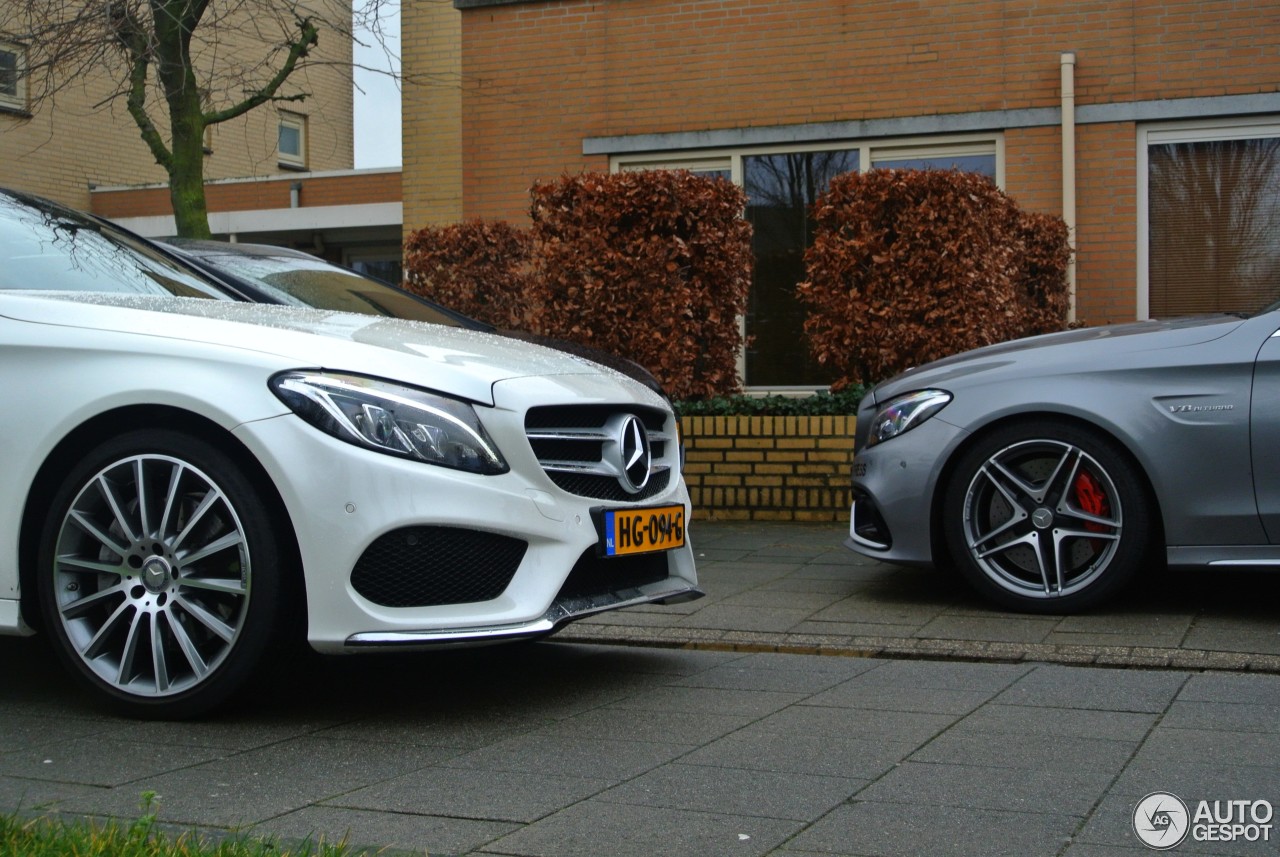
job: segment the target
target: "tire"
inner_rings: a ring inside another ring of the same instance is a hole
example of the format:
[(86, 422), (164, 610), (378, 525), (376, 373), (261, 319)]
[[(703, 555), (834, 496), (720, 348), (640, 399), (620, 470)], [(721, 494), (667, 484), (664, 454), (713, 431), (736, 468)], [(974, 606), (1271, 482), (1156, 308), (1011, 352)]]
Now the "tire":
[(37, 592), (43, 617), (57, 653), (75, 677), (103, 701), (131, 716), (180, 720), (200, 715), (229, 701), (250, 680), (272, 640), (280, 606), (283, 568), (269, 510), (244, 472), (229, 455), (196, 436), (169, 430), (133, 431), (102, 443), (71, 470), (55, 495), (43, 527), (38, 558)]
[(1151, 504), (1137, 469), (1112, 441), (1087, 428), (1051, 420), (1001, 427), (980, 438), (957, 462), (944, 497), (943, 528), (949, 553), (965, 578), (980, 592), (1001, 605), (1024, 612), (1065, 614), (1087, 609), (1115, 595), (1135, 578), (1148, 556), (1152, 531)]

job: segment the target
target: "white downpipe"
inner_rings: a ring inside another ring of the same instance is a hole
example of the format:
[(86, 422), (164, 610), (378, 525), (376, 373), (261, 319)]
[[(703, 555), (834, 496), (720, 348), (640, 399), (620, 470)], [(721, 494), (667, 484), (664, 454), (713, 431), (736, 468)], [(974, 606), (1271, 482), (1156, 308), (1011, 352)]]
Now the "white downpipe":
[(1071, 255), (1067, 270), (1068, 302), (1068, 322), (1074, 322), (1077, 316), (1076, 301), (1076, 152), (1075, 127), (1075, 76), (1076, 54), (1072, 52), (1063, 52), (1061, 58), (1062, 169), (1062, 190), (1063, 218), (1068, 229), (1068, 238)]

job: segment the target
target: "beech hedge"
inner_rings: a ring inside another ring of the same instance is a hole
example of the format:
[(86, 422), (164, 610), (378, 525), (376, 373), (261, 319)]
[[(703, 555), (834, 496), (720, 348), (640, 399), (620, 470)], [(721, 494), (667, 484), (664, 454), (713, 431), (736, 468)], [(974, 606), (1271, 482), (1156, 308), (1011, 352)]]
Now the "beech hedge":
[(743, 217), (745, 194), (730, 182), (682, 171), (644, 171), (613, 174), (586, 173), (532, 186), (529, 230), (521, 230), (501, 222), (476, 221), (415, 231), (406, 242), (406, 285), (410, 290), (499, 327), (519, 329), (599, 348), (636, 361), (651, 371), (673, 398), (697, 398), (740, 391), (736, 366), (743, 339), (737, 318), (744, 313), (751, 274), (751, 227)]
[(742, 216), (746, 203), (745, 192), (727, 180), (696, 175), (687, 171), (636, 171), (611, 174), (589, 173), (533, 185), (530, 213), (541, 310), (539, 332), (612, 351), (635, 360), (653, 372), (673, 398), (696, 398), (739, 391), (737, 356), (744, 342), (737, 318), (744, 313), (752, 269), (751, 226)]
[(841, 376), (835, 387), (883, 379), (910, 367), (971, 348), (1063, 328), (1066, 320), (1066, 272), (1069, 255), (1066, 227), (1059, 218), (1022, 212), (1013, 200), (979, 174), (939, 170), (876, 170), (838, 175), (814, 207), (815, 241), (806, 253), (807, 279), (796, 287), (798, 296), (810, 311), (804, 329), (816, 360), (837, 369)]
[(537, 316), (538, 307), (531, 302), (531, 267), (529, 234), (505, 222), (473, 220), (457, 224), (419, 229), (409, 236), (404, 245), (405, 288), (460, 312), (503, 329), (526, 329)]
[[(498, 327), (524, 330), (603, 349), (646, 365), (676, 401), (713, 400), (710, 412), (753, 412), (727, 398), (742, 390), (736, 367), (743, 340), (738, 320), (745, 310), (752, 269), (751, 226), (743, 217), (745, 192), (726, 180), (677, 171), (572, 174), (532, 186), (529, 229), (480, 220), (418, 230), (406, 242), (406, 287)], [(974, 347), (1064, 328), (1067, 302), (1066, 271), (1070, 256), (1066, 227), (1060, 218), (1022, 211), (1013, 200), (980, 175), (954, 171), (875, 170), (838, 176), (814, 206), (815, 241), (806, 253), (807, 279), (797, 286), (797, 296), (807, 307), (806, 344), (819, 361), (841, 373), (833, 389), (878, 381), (914, 365)]]

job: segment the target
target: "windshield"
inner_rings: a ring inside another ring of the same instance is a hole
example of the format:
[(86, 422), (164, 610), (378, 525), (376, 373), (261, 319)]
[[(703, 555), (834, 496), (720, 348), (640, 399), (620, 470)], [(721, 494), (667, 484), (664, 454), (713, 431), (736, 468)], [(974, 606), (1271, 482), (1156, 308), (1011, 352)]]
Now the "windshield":
[(215, 286), (128, 234), (70, 209), (0, 193), (0, 274), (0, 290), (47, 291), (91, 293), (117, 293), (231, 299)]
[(292, 256), (247, 255), (229, 253), (199, 253), (198, 258), (211, 267), (251, 281), (271, 298), (287, 304), (370, 315), (379, 315), (451, 326), (471, 327), (464, 318), (394, 287), (315, 258)]

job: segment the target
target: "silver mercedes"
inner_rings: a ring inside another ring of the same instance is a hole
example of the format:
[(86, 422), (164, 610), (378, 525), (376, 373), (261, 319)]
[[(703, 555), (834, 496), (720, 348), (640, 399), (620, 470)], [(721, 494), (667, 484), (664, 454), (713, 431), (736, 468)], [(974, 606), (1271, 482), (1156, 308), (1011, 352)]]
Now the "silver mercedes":
[(849, 548), (892, 564), (954, 566), (979, 591), (1005, 607), (1037, 613), (1067, 613), (1093, 607), (1129, 584), (1144, 567), (1280, 567), (1280, 308), (1280, 303), (1250, 317), (1228, 315), (1136, 323), (1063, 332), (986, 347), (928, 364), (877, 385), (859, 404)]

